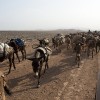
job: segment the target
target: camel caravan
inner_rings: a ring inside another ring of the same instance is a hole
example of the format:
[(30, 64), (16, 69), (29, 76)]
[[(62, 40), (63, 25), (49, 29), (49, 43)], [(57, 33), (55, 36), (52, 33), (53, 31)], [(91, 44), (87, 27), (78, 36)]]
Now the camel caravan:
[(56, 50), (61, 52), (61, 48), (60, 48), (63, 43), (64, 45), (65, 41), (65, 36), (62, 34), (58, 34), (52, 38), (52, 40), (53, 46)]
[[(61, 52), (63, 44), (66, 49), (66, 51), (71, 49), (72, 53), (75, 53), (75, 60), (79, 68), (82, 56), (82, 52), (86, 53), (87, 57), (91, 57), (90, 56), (93, 58), (95, 53), (96, 55), (99, 52), (100, 48), (100, 37), (99, 32), (96, 31), (92, 32), (90, 30), (87, 32), (83, 32), (67, 34), (65, 35), (61, 33), (57, 34), (53, 37), (52, 36), (51, 43), (51, 48), (50, 45), (50, 39), (46, 38), (44, 38), (40, 40), (38, 40), (38, 46), (33, 49), (35, 49), (34, 54), (34, 56), (29, 58), (29, 57), (26, 56), (26, 46), (25, 42), (21, 39), (20, 38), (12, 39), (11, 39), (5, 43), (0, 43), (0, 62), (2, 62), (6, 60), (7, 58), (9, 61), (9, 70), (6, 75), (10, 74), (12, 66), (13, 66), (14, 69), (16, 69), (15, 58), (15, 53), (18, 60), (21, 64), (21, 61), (18, 54), (19, 50), (22, 54), (22, 60), (30, 60), (32, 64), (32, 68), (34, 73), (35, 73), (35, 77), (37, 78), (38, 84), (37, 82), (37, 87), (40, 87), (40, 80), (42, 73), (41, 75), (43, 68), (44, 65), (44, 72), (43, 70), (44, 74), (49, 67), (48, 63), (51, 55), (52, 55), (52, 49)], [(5, 100), (5, 91), (8, 95), (12, 95), (11, 94), (10, 90), (9, 90), (6, 85), (6, 89), (4, 83), (5, 83), (4, 76), (3, 79), (1, 74), (0, 79), (0, 86), (1, 88), (0, 93), (2, 98), (4, 98), (1, 100)], [(33, 45), (32, 48), (34, 47)]]
[(78, 66), (80, 65), (81, 55), (82, 52), (86, 52), (88, 58), (89, 57), (91, 56), (93, 59), (93, 56), (99, 52), (100, 48), (100, 37), (99, 32), (95, 31), (91, 32), (90, 30), (87, 32), (82, 32), (70, 34), (62, 35), (63, 34), (58, 34), (52, 38), (52, 42), (53, 46), (56, 50), (60, 50), (61, 51), (60, 47), (62, 47), (60, 46), (64, 44), (66, 45), (66, 49), (69, 50), (71, 50), (76, 53), (76, 57), (75, 58), (76, 62), (78, 65)]

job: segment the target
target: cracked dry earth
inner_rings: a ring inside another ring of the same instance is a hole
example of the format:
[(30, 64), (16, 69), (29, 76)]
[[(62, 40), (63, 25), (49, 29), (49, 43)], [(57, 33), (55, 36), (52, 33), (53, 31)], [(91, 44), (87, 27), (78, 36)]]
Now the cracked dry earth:
[[(15, 70), (14, 71), (12, 67), (12, 71), (7, 77), (8, 83), (13, 93), (13, 95), (12, 96), (8, 96), (6, 95), (7, 100), (94, 100), (95, 96), (97, 79), (98, 67), (98, 57), (96, 54), (93, 59), (90, 56), (88, 59), (85, 53), (82, 53), (82, 58), (80, 67), (78, 68), (75, 62), (75, 55), (71, 50), (67, 50), (65, 45), (63, 46), (62, 47), (62, 52), (60, 53), (55, 53), (57, 52), (53, 50), (53, 53), (50, 58), (49, 63), (49, 68), (46, 72), (46, 73), (42, 75), (41, 80), (41, 84), (40, 88), (36, 88), (37, 84), (37, 80), (38, 79), (34, 78), (34, 73), (33, 73), (31, 64), (32, 62), (28, 60), (20, 61), (22, 62), (18, 63), (18, 60), (15, 61), (17, 69)], [(27, 54), (31, 54), (33, 52), (32, 48), (32, 44), (34, 45), (38, 42), (31, 41), (33, 42), (27, 42), (27, 48), (26, 46)], [(8, 61), (6, 61), (1, 64), (0, 65), (0, 69), (5, 71), (6, 73), (8, 70)]]

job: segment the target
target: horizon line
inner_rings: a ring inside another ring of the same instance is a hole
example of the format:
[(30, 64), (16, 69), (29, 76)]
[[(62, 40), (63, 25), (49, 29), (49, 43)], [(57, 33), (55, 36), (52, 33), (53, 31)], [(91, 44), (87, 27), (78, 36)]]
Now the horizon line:
[(74, 28), (70, 28), (68, 29), (38, 29), (34, 30), (36, 29), (32, 30), (27, 30), (21, 29), (23, 30), (17, 30), (13, 29), (13, 30), (12, 29), (4, 30), (0, 30), (1, 31), (52, 31), (63, 30), (75, 30), (86, 31), (91, 29), (80, 29)]

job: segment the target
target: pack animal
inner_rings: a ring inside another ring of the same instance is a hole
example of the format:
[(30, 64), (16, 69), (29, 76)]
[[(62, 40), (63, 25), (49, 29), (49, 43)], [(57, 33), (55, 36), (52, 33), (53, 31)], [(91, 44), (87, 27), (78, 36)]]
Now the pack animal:
[(33, 61), (32, 62), (32, 66), (33, 70), (35, 73), (35, 74), (38, 78), (38, 83), (37, 87), (40, 87), (40, 82), (41, 72), (44, 64), (45, 64), (44, 73), (46, 72), (46, 71), (49, 67), (48, 63), (49, 57), (52, 52), (52, 50), (48, 47), (47, 47), (45, 42), (44, 44), (44, 40), (39, 40), (39, 44), (40, 43), (38, 47), (36, 49), (34, 54), (34, 58), (28, 59), (29, 60)]
[(19, 62), (20, 62), (20, 57), (19, 59), (18, 51), (21, 51), (22, 55), (22, 60), (26, 59), (26, 51), (25, 47), (26, 47), (24, 43), (21, 39), (17, 38), (18, 39), (11, 39), (9, 43), (8, 43), (12, 48), (13, 46), (14, 52), (15, 53), (17, 57)]
[(94, 39), (89, 39), (87, 42), (87, 54), (89, 58), (90, 55), (90, 51), (92, 53), (92, 57), (93, 59), (94, 52), (96, 45), (96, 43)]
[(80, 42), (79, 42), (75, 44), (75, 48), (74, 48), (76, 55), (76, 61), (78, 65), (79, 68), (81, 57), (80, 59), (81, 55), (81, 49), (83, 44)]
[(14, 61), (14, 52), (13, 48), (8, 45), (4, 43), (0, 43), (0, 62), (2, 62), (6, 59), (10, 60), (9, 61), (9, 68), (8, 75), (11, 71), (11, 68), (13, 64), (14, 69), (16, 69)]

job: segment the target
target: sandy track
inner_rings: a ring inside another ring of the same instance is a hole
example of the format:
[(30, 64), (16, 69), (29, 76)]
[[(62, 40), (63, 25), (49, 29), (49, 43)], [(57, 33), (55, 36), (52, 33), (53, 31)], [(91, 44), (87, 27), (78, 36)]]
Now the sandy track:
[[(50, 67), (44, 75), (42, 76), (41, 81), (41, 87), (37, 89), (36, 87), (37, 83), (37, 81), (34, 77), (34, 74), (32, 70), (31, 61), (26, 60), (19, 63), (16, 59), (16, 65), (17, 69), (15, 70), (12, 69), (12, 73), (7, 76), (9, 85), (12, 90), (13, 94), (11, 97), (7, 96), (7, 100), (94, 100), (95, 95), (95, 91), (97, 79), (98, 59), (97, 55), (93, 58), (95, 59), (91, 59), (91, 56), (88, 60), (85, 54), (83, 54), (82, 60), (80, 68), (77, 68), (77, 66), (74, 59), (75, 55), (75, 54), (71, 53), (73, 52), (69, 50), (67, 51), (64, 45), (63, 48), (62, 53), (55, 54), (54, 52), (50, 58), (49, 65)], [(31, 43), (29, 43), (27, 47), (27, 53), (29, 54), (32, 52)], [(3, 63), (1, 69), (6, 71), (8, 70), (7, 63)]]

